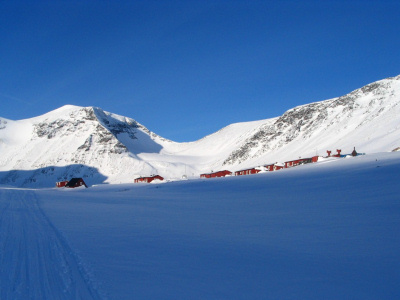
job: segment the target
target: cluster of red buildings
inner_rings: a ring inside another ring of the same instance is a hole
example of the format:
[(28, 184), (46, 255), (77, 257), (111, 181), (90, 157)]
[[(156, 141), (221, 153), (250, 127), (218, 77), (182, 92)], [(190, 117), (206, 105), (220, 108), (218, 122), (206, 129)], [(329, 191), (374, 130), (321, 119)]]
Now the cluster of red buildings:
[[(236, 171), (234, 175), (237, 176), (255, 174), (259, 173), (263, 170), (268, 171), (274, 171), (278, 170), (297, 166), (310, 163), (314, 163), (318, 161), (318, 156), (314, 156), (309, 158), (301, 158), (284, 162), (285, 163), (279, 163), (269, 164), (259, 167), (257, 167)], [(200, 175), (201, 178), (205, 178), (224, 177), (233, 173), (227, 170), (223, 170), (225, 171), (221, 171), (203, 174)], [(337, 153), (331, 156), (332, 152), (333, 151), (327, 150), (328, 157), (342, 157), (340, 149), (336, 149)], [(360, 155), (356, 151), (354, 146), (354, 149), (351, 155), (354, 156)]]
[(269, 171), (269, 172), (292, 167), (304, 164), (317, 162), (318, 160), (318, 156), (313, 156), (315, 157), (307, 158), (300, 158), (295, 160), (287, 161), (283, 163), (280, 163), (268, 164), (258, 168), (254, 168), (237, 171), (235, 173), (236, 176), (243, 175), (256, 174), (260, 172), (264, 169), (265, 171)]
[(81, 178), (72, 178), (72, 179), (68, 181), (64, 181), (56, 182), (56, 187), (61, 188), (61, 187), (74, 188), (84, 186), (87, 188), (87, 186), (83, 179)]
[[(284, 163), (278, 163), (268, 164), (263, 166), (240, 170), (235, 172), (234, 175), (236, 176), (256, 174), (263, 170), (268, 171), (274, 171), (286, 168), (288, 168), (304, 164), (318, 162), (318, 155), (310, 158), (301, 158), (294, 160), (288, 161)], [(199, 177), (204, 178), (225, 177), (227, 175), (231, 175), (232, 172), (225, 170), (211, 173), (201, 174)]]
[[(293, 167), (304, 164), (313, 163), (318, 162), (318, 156), (314, 156), (309, 158), (301, 158), (294, 160), (287, 161), (283, 163), (277, 163), (269, 164), (258, 167), (236, 171), (234, 174), (236, 176), (256, 174), (264, 170), (269, 172), (287, 168)], [(64, 187), (73, 188), (83, 186), (88, 187), (82, 178), (73, 178), (69, 181), (56, 182), (56, 187)], [(201, 174), (200, 177), (203, 178), (214, 178), (219, 177), (232, 176), (232, 172), (226, 170), (214, 172)], [(155, 180), (163, 181), (165, 179), (159, 175), (153, 175), (148, 177), (141, 177), (134, 179), (134, 183), (150, 183)], [(340, 149), (336, 149), (337, 153), (333, 155), (331, 150), (327, 150), (328, 157), (342, 157)], [(351, 155), (354, 156), (360, 155), (356, 151), (354, 146), (354, 149)]]

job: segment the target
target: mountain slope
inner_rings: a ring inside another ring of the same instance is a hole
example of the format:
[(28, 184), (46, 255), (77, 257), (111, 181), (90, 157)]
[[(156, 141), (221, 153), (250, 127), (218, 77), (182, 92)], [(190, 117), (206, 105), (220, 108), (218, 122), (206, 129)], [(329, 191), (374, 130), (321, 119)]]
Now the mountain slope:
[(0, 118), (0, 183), (22, 186), (52, 186), (56, 181), (78, 176), (86, 178), (89, 184), (104, 182), (116, 183), (123, 182), (132, 182), (136, 176), (157, 173), (168, 179), (180, 178), (184, 174), (195, 177), (202, 173), (223, 168), (233, 171), (241, 168), (318, 154), (324, 155), (326, 150), (342, 149), (344, 153), (350, 153), (354, 147), (361, 152), (371, 152), (390, 151), (400, 146), (400, 76), (375, 82), (341, 97), (296, 107), (276, 118), (230, 125), (198, 141), (187, 143), (177, 143), (160, 137), (133, 119), (106, 112), (99, 108), (91, 107), (66, 106), (36, 118), (14, 121)]
[(309, 156), (320, 150), (342, 148), (346, 151), (351, 151), (354, 145), (364, 152), (390, 151), (399, 146), (400, 122), (400, 76), (398, 76), (370, 84), (341, 97), (296, 107), (286, 112), (273, 123), (263, 125), (250, 137), (244, 143), (240, 148), (232, 152), (223, 164), (226, 165), (239, 164), (246, 161), (254, 161), (258, 158), (267, 155), (272, 159), (288, 159), (302, 155)]

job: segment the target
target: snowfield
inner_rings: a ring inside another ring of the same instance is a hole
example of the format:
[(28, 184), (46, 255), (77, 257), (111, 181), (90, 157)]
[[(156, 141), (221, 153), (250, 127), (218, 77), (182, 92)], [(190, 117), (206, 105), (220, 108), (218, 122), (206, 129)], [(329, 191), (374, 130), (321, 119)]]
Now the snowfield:
[(93, 186), (87, 189), (25, 189), (0, 186), (0, 299), (288, 299), (400, 299), (400, 152), (393, 152), (330, 160), (269, 173), (224, 178), (191, 180), (153, 184), (106, 184)]

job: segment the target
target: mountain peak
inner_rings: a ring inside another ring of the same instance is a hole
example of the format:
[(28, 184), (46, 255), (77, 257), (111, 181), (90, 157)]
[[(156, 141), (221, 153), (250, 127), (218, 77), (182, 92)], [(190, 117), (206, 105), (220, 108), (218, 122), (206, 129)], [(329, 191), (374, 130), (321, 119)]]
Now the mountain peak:
[(56, 117), (66, 115), (74, 111), (79, 110), (83, 108), (82, 106), (70, 105), (65, 105), (58, 108), (48, 112), (40, 116), (35, 118), (35, 119), (37, 118), (50, 117), (48, 116)]

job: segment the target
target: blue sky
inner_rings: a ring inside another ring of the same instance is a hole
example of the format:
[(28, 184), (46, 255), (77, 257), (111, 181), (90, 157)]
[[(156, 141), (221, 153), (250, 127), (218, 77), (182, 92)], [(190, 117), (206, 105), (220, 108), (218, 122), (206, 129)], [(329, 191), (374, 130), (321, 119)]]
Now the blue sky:
[(371, 82), (400, 74), (400, 1), (367, 1), (198, 1), (0, 1), (0, 116), (14, 120), (34, 117), (67, 104), (83, 106), (96, 106), (108, 111), (133, 118), (161, 136), (177, 141), (193, 141), (233, 123), (276, 117), (295, 106), (340, 96)]

